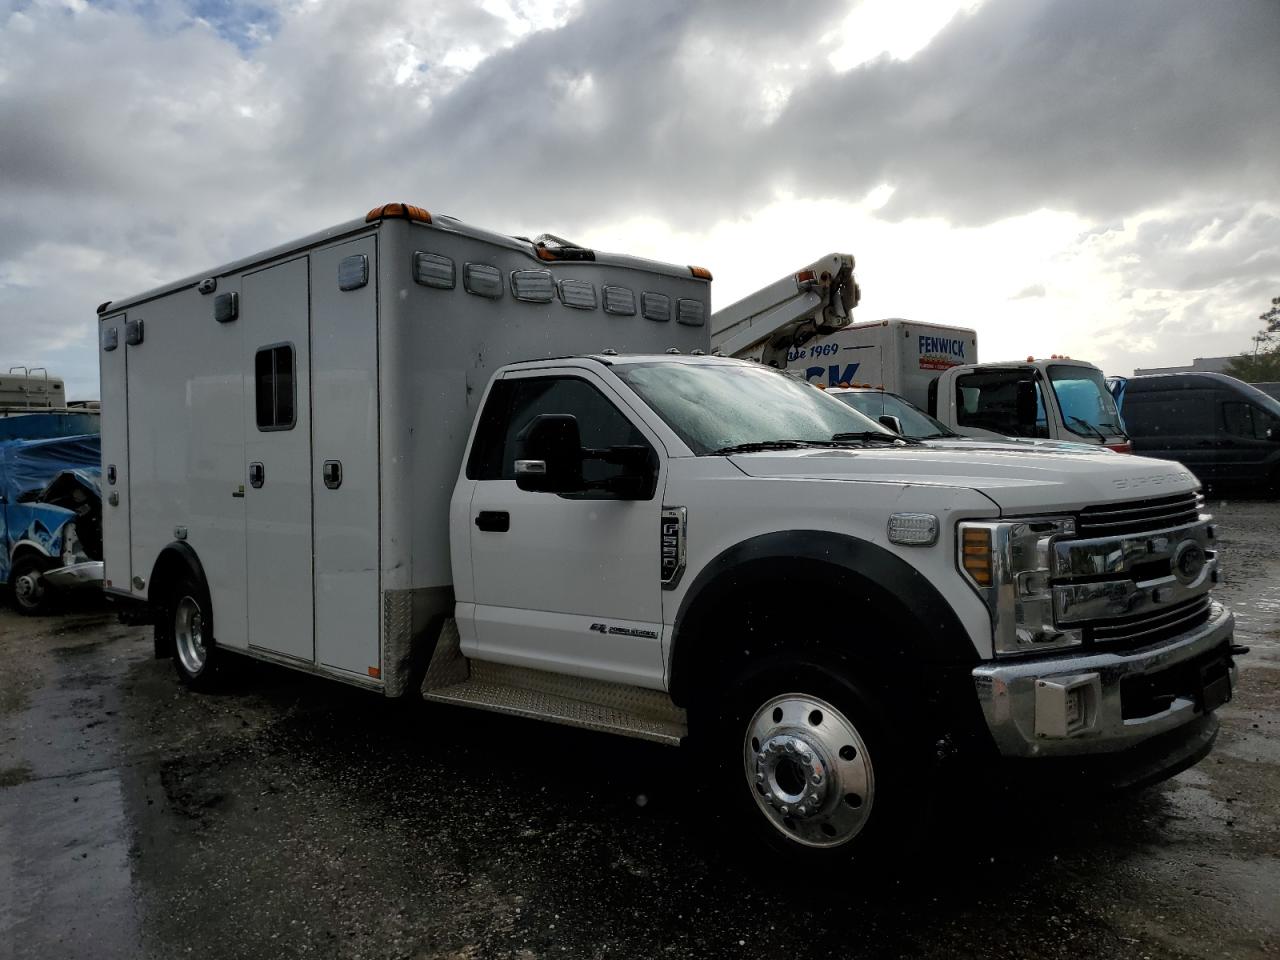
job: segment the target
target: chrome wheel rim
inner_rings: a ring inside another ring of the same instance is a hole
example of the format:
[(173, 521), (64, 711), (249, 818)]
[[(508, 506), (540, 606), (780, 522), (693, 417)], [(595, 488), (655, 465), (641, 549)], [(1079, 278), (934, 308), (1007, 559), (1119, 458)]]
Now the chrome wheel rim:
[(788, 839), (809, 847), (835, 847), (850, 842), (864, 827), (871, 813), (875, 790), (873, 765), (865, 742), (851, 720), (822, 698), (791, 692), (771, 699), (759, 708), (748, 723), (744, 744), (744, 773), (758, 807), (773, 826)]
[(183, 667), (192, 676), (199, 674), (208, 659), (203, 636), (203, 616), (199, 605), (191, 596), (184, 596), (177, 605), (174, 616), (174, 634), (177, 653)]

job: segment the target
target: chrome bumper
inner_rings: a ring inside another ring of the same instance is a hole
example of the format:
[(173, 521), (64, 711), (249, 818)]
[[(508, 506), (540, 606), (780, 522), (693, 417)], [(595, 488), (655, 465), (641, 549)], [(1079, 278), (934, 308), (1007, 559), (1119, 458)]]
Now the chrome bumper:
[(41, 576), (49, 585), (61, 590), (88, 587), (101, 587), (104, 576), (104, 565), (102, 561), (85, 561), (44, 572)]
[[(1120, 751), (1191, 722), (1201, 713), (1191, 691), (1180, 691), (1165, 709), (1149, 716), (1127, 719), (1122, 716), (1122, 680), (1157, 673), (1226, 645), (1233, 633), (1234, 617), (1225, 607), (1214, 602), (1208, 622), (1168, 643), (1128, 653), (1087, 652), (1077, 656), (1044, 660), (992, 662), (973, 669), (976, 690), (989, 730), (1001, 755), (1013, 757), (1076, 756)], [(1066, 712), (1067, 697), (1075, 695), (1080, 706), (1079, 715), (1069, 722)], [(1236, 683), (1236, 670), (1231, 666), (1227, 677), (1233, 690)]]

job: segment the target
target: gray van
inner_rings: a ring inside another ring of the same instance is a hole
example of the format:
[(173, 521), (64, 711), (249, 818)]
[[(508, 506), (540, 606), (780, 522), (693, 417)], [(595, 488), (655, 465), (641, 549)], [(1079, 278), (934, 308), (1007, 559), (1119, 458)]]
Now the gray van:
[(1252, 486), (1260, 493), (1275, 493), (1280, 486), (1280, 401), (1251, 385), (1221, 373), (1187, 372), (1144, 376), (1117, 381), (1112, 387), (1136, 455), (1179, 461), (1192, 470), (1206, 487)]

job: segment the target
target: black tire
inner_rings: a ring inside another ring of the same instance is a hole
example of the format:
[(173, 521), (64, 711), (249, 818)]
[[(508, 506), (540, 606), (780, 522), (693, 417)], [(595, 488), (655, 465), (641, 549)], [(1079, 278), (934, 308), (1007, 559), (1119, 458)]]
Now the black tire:
[(207, 586), (193, 574), (186, 572), (177, 578), (170, 589), (163, 614), (163, 622), (157, 624), (157, 631), (165, 630), (165, 640), (173, 646), (171, 650), (175, 669), (181, 681), (192, 690), (207, 691), (215, 688), (221, 678), (224, 655), (218, 650), (214, 641), (212, 609)]
[[(928, 755), (868, 690), (851, 678), (849, 664), (778, 656), (748, 668), (731, 686), (716, 709), (701, 748), (715, 754), (708, 759), (717, 775), (717, 808), (723, 811), (732, 849), (756, 859), (763, 848), (775, 862), (822, 872), (846, 868), (850, 862), (884, 864), (898, 860), (921, 838), (928, 811), (923, 785)], [(825, 776), (825, 786), (810, 787), (806, 777), (816, 773)], [(804, 802), (787, 807), (787, 797), (805, 796)], [(751, 733), (769, 734), (763, 743)], [(791, 754), (787, 740), (798, 748)]]
[(9, 581), (12, 604), (19, 613), (29, 616), (40, 616), (50, 613), (53, 606), (52, 595), (54, 591), (43, 580), (43, 573), (58, 566), (52, 559), (32, 552), (24, 552), (15, 559), (10, 570)]

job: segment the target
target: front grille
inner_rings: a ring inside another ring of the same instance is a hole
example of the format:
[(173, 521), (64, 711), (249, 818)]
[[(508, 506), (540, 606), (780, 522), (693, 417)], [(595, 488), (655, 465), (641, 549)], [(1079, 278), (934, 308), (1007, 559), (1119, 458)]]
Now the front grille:
[(1078, 535), (1083, 538), (1150, 532), (1196, 523), (1204, 503), (1204, 497), (1196, 491), (1175, 496), (1132, 501), (1088, 507), (1081, 511), (1078, 520)]
[(1133, 616), (1113, 619), (1084, 626), (1084, 640), (1086, 644), (1113, 649), (1131, 649), (1161, 642), (1191, 631), (1207, 622), (1211, 614), (1211, 598), (1207, 595), (1203, 595), (1177, 605)]

